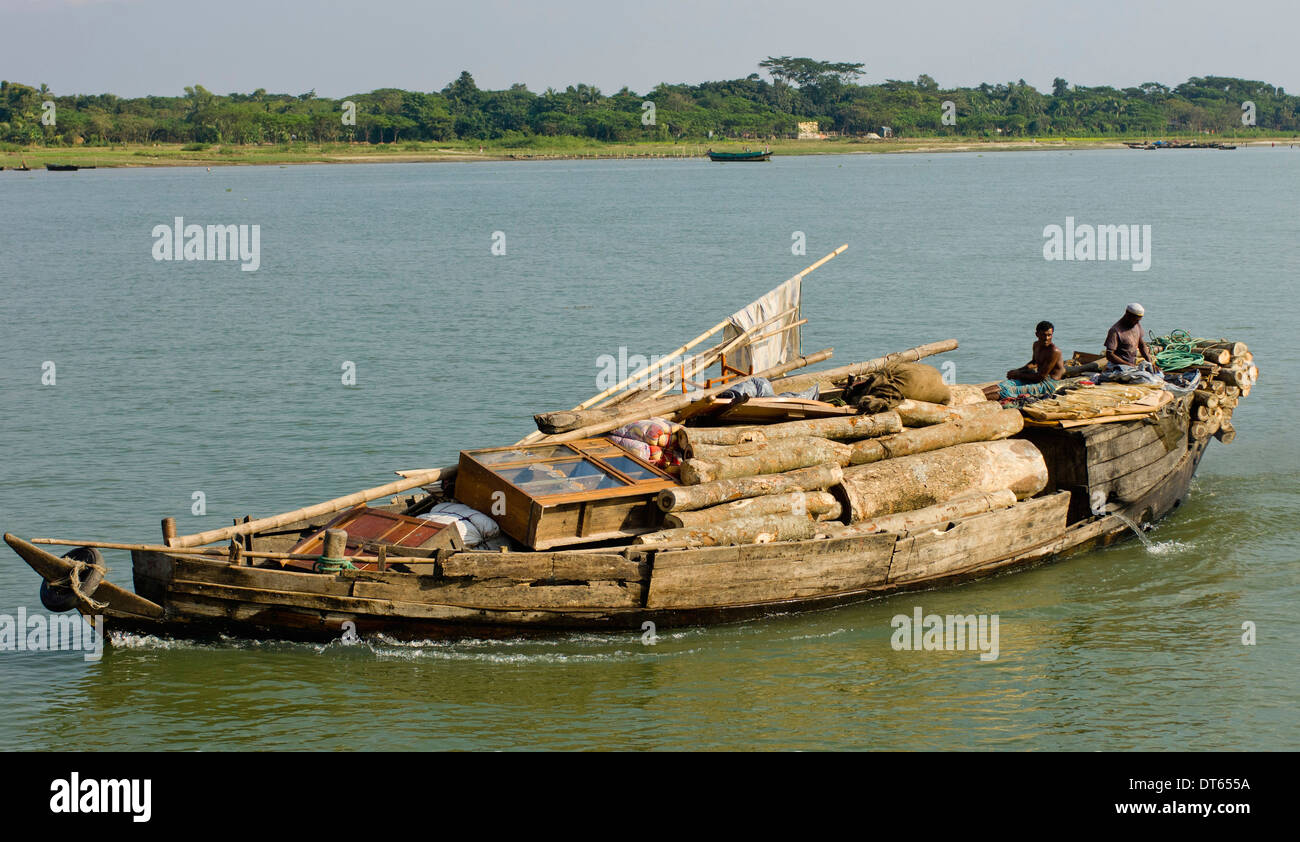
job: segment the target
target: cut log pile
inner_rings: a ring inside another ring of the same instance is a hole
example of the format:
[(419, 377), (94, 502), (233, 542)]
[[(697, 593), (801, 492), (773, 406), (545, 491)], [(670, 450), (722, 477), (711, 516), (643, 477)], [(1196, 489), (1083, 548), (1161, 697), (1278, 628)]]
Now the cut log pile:
[[(676, 445), (688, 458), (682, 463), (681, 486), (661, 491), (656, 501), (665, 514), (663, 530), (639, 536), (635, 542), (661, 548), (756, 543), (901, 531), (1009, 506), (1046, 488), (1048, 471), (1041, 455), (1030, 443), (1006, 440), (1024, 427), (1021, 413), (984, 399), (978, 387), (956, 387), (950, 406), (905, 399), (891, 410), (875, 414), (793, 421), (775, 424), (720, 427), (685, 427), (676, 433)], [(859, 364), (835, 370), (836, 379), (871, 369)]]
[[(1249, 395), (1259, 376), (1259, 370), (1246, 343), (1223, 339), (1213, 340), (1201, 340), (1191, 344), (1192, 350), (1205, 358), (1205, 363), (1194, 367), (1201, 372), (1202, 379), (1193, 395), (1191, 407), (1192, 422), (1190, 432), (1193, 439), (1201, 441), (1213, 436), (1223, 443), (1230, 443), (1236, 438), (1236, 431), (1231, 422), (1232, 415), (1241, 399)], [(1153, 351), (1162, 346), (1152, 345)]]

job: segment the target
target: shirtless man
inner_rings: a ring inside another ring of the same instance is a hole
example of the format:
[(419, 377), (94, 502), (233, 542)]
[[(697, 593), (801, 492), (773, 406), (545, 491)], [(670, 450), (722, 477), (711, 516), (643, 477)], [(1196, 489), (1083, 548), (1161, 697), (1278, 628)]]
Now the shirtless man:
[(1037, 341), (1034, 343), (1030, 362), (1024, 366), (1007, 372), (1008, 379), (1032, 383), (1037, 383), (1047, 379), (1060, 379), (1064, 377), (1065, 371), (1062, 354), (1059, 348), (1053, 344), (1054, 326), (1050, 321), (1041, 321), (1036, 327)]
[(1109, 364), (1135, 366), (1145, 359), (1149, 361), (1156, 372), (1160, 371), (1155, 359), (1144, 339), (1140, 323), (1145, 309), (1138, 303), (1127, 304), (1125, 315), (1109, 329), (1105, 342), (1105, 356)]
[(1054, 326), (1050, 321), (1041, 321), (1036, 327), (1037, 340), (1033, 345), (1031, 361), (1024, 366), (1007, 372), (1007, 380), (985, 387), (985, 394), (990, 400), (1004, 399), (1025, 394), (1049, 394), (1057, 387), (1054, 382), (1065, 376), (1065, 367), (1060, 349), (1053, 344)]

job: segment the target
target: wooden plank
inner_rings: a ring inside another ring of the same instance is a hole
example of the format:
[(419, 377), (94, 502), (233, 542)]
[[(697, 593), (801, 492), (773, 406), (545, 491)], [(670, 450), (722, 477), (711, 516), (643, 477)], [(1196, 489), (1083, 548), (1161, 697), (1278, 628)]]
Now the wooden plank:
[(1175, 449), (1156, 461), (1140, 469), (1118, 478), (1113, 482), (1113, 490), (1116, 498), (1123, 502), (1135, 502), (1168, 474), (1176, 468), (1181, 458), (1188, 452), (1184, 449)]
[(239, 566), (175, 556), (173, 578), (217, 584), (324, 595), (347, 596), (351, 593), (351, 582), (326, 574), (307, 573), (299, 571)]
[[(1094, 485), (1107, 482), (1141, 469), (1165, 457), (1167, 451), (1163, 442), (1158, 439), (1130, 452), (1125, 453), (1107, 461), (1091, 465), (1089, 469), (1089, 484)], [(1112, 440), (1117, 443), (1129, 441), (1128, 437)]]
[(1125, 456), (1153, 442), (1160, 441), (1159, 432), (1155, 425), (1143, 424), (1134, 429), (1124, 429), (1120, 435), (1111, 437), (1103, 441), (1087, 440), (1087, 461), (1090, 466), (1109, 461), (1118, 457)]
[(858, 590), (884, 582), (896, 537), (893, 533), (861, 537), (661, 552), (655, 560), (647, 603), (650, 609), (704, 608), (759, 603), (827, 595)]
[(215, 597), (240, 602), (293, 606), (318, 610), (346, 611), (384, 616), (427, 616), (426, 606), (450, 605), (468, 609), (496, 609), (515, 610), (546, 609), (578, 612), (616, 608), (636, 608), (640, 606), (642, 590), (639, 585), (624, 586), (613, 582), (598, 582), (587, 585), (534, 586), (511, 583), (497, 586), (487, 583), (464, 585), (450, 584), (423, 586), (427, 579), (413, 587), (382, 582), (356, 582), (353, 587), (357, 595), (349, 597), (269, 590), (175, 579), (168, 586), (168, 593), (184, 593)]
[(413, 587), (380, 582), (356, 582), (353, 592), (357, 598), (384, 600), (405, 604), (450, 604), (479, 609), (546, 609), (564, 611), (584, 611), (612, 609), (635, 609), (640, 607), (644, 590), (640, 583), (623, 584), (615, 581), (597, 581), (586, 584), (540, 585), (506, 579), (493, 579), (466, 585), (447, 584), (427, 586), (427, 580)]
[(948, 530), (929, 530), (899, 538), (891, 563), (888, 578), (890, 584), (921, 581), (981, 564), (990, 560), (1016, 553), (1059, 536), (1065, 530), (1070, 493), (1063, 491), (1049, 496), (1024, 501), (1008, 509), (975, 516), (956, 522)]
[(648, 563), (630, 561), (620, 555), (608, 554), (552, 552), (540, 553), (506, 553), (462, 552), (450, 556), (442, 562), (442, 572), (445, 577), (473, 577), (477, 579), (506, 578), (529, 581), (544, 580), (580, 580), (585, 581), (608, 580), (643, 581), (648, 575)]

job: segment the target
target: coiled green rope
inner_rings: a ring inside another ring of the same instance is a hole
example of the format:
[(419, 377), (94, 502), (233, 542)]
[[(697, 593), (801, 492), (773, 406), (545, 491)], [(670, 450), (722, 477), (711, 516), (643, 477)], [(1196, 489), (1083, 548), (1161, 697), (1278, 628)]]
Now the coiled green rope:
[(332, 573), (347, 569), (356, 569), (354, 565), (346, 558), (329, 558), (322, 555), (314, 563), (314, 572), (323, 573)]
[(1163, 371), (1176, 371), (1204, 364), (1204, 356), (1194, 350), (1195, 344), (1206, 340), (1191, 337), (1187, 331), (1178, 329), (1165, 336), (1152, 338), (1151, 343), (1162, 346), (1162, 351), (1155, 354), (1156, 363)]

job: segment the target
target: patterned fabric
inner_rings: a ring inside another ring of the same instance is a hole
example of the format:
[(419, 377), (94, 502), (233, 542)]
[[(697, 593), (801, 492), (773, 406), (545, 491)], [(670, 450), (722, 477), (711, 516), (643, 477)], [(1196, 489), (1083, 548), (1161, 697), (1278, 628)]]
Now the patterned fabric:
[(1051, 394), (1059, 388), (1063, 381), (1050, 379), (1046, 379), (1040, 382), (1033, 383), (1015, 380), (1003, 380), (998, 385), (998, 400), (1009, 400), (1025, 396), (1039, 396)]

